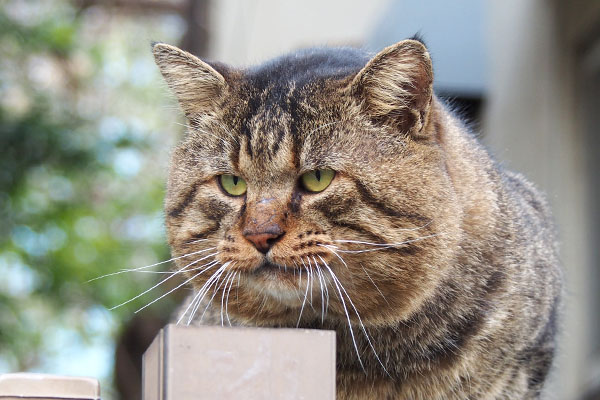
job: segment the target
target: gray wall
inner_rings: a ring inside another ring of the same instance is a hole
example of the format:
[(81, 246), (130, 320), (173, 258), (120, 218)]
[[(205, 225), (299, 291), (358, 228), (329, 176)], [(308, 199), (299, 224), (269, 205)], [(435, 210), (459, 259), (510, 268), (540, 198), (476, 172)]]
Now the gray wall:
[(594, 154), (598, 149), (598, 110), (600, 63), (590, 62), (592, 48), (599, 45), (600, 1), (553, 2), (541, 0), (505, 0), (501, 2), (491, 2), (490, 17), (490, 87), (484, 128), (488, 142), (501, 160), (530, 178), (547, 193), (559, 229), (567, 286), (560, 355), (548, 398), (559, 399), (580, 399), (585, 392), (598, 385), (600, 360), (598, 331), (593, 331), (600, 321), (598, 310), (598, 230), (593, 217), (598, 215), (598, 161)]

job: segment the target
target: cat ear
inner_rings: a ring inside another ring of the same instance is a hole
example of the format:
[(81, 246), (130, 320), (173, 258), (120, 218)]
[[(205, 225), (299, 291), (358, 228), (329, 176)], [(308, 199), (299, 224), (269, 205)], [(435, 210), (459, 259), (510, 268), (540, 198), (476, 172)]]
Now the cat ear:
[(409, 133), (417, 136), (423, 133), (430, 109), (433, 91), (433, 72), (431, 60), (427, 49), (420, 41), (411, 39), (402, 41), (383, 50), (370, 60), (367, 64), (354, 78), (350, 87), (351, 92), (374, 123), (393, 127), (403, 133)]
[(169, 87), (175, 94), (186, 116), (190, 118), (198, 114), (213, 111), (218, 107), (219, 100), (227, 85), (224, 77), (212, 67), (195, 56), (176, 47), (162, 43), (153, 43), (152, 48), (156, 63)]

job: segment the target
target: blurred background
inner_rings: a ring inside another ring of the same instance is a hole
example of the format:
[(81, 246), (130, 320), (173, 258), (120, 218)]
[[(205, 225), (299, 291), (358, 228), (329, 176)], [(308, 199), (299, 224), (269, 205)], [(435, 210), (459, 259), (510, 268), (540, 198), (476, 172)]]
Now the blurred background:
[[(165, 276), (149, 273), (126, 273), (88, 282), (95, 277), (168, 259), (161, 207), (170, 149), (183, 134), (181, 115), (153, 63), (150, 41), (173, 43), (203, 58), (241, 66), (257, 63), (288, 50), (317, 45), (356, 45), (374, 51), (420, 32), (430, 49), (434, 63), (437, 91), (465, 118), (500, 161), (527, 176), (547, 193), (559, 228), (567, 285), (560, 353), (547, 395), (553, 399), (600, 399), (600, 201), (600, 145), (600, 2), (596, 0), (413, 1), (405, 0), (345, 0), (286, 2), (274, 0), (2, 0), (0, 7), (0, 372), (30, 371), (100, 378), (104, 399), (139, 399), (141, 354), (185, 293), (182, 288), (139, 312), (135, 312), (176, 286), (171, 281), (135, 299)], [(168, 262), (152, 270), (167, 271)], [(121, 307), (110, 309), (135, 297)]]

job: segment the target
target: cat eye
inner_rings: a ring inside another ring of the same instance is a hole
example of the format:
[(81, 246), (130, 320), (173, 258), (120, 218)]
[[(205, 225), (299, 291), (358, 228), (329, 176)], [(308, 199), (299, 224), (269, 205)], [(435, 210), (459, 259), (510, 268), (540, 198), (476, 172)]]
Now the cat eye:
[(247, 188), (246, 182), (240, 177), (234, 175), (228, 174), (224, 174), (219, 176), (219, 181), (223, 189), (227, 193), (233, 196), (241, 196), (246, 192)]
[(311, 171), (303, 174), (300, 179), (301, 184), (304, 189), (310, 192), (320, 192), (327, 188), (333, 179), (335, 174), (334, 170), (328, 169), (319, 169), (317, 170)]

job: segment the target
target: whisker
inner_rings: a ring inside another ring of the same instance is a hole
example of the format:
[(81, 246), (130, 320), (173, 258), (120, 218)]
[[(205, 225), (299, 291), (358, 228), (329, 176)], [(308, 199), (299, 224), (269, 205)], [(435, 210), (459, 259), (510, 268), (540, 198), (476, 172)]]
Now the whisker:
[(366, 328), (363, 323), (359, 313), (346, 290), (342, 284), (337, 277), (329, 267), (322, 257), (318, 255), (321, 260), (329, 270), (331, 274), (333, 281), (338, 283), (341, 288), (346, 295), (356, 315), (359, 322), (360, 326), (375, 357), (383, 369), (386, 374), (391, 377), (391, 376), (382, 362), (375, 349), (366, 330)]
[(166, 275), (164, 274), (171, 275), (177, 274), (180, 272), (168, 271), (145, 271), (141, 270), (143, 271), (127, 271), (130, 272), (140, 273), (151, 274), (161, 274)]
[(107, 277), (122, 274), (128, 272), (133, 272), (142, 270), (146, 269), (163, 264), (176, 260), (194, 255), (199, 254), (203, 252), (215, 249), (217, 247), (212, 247), (180, 256), (176, 257), (170, 259), (142, 267), (135, 268), (131, 269), (125, 269), (115, 272), (107, 274), (91, 279), (86, 282), (87, 283)]
[[(301, 318), (305, 304), (307, 300), (308, 293), (310, 281), (307, 277), (307, 282), (306, 289), (299, 316), (297, 323), (296, 328), (298, 328), (301, 320)], [(307, 275), (308, 273), (308, 268), (307, 270)]]
[(201, 323), (203, 319), (203, 318), (211, 304), (217, 293), (223, 285), (231, 272), (229, 272), (225, 275), (225, 279), (219, 283), (221, 276), (226, 272), (224, 271), (219, 274), (218, 278), (214, 281), (214, 285), (213, 294), (207, 303), (205, 308), (200, 318), (199, 322)]
[[(190, 278), (161, 296), (142, 307), (135, 311), (135, 314), (139, 312), (163, 298), (183, 286), (197, 277), (209, 269), (215, 264), (211, 265), (209, 265), (216, 262), (214, 260), (213, 262), (207, 263), (208, 266), (204, 269)], [(171, 275), (168, 279), (175, 275)]]
[[(210, 254), (203, 257), (198, 260), (199, 261), (207, 259), (207, 258), (215, 256), (219, 254), (219, 252), (215, 252), (215, 253)], [(202, 266), (193, 268), (186, 271), (187, 272), (189, 272), (201, 269), (205, 266), (204, 265)], [(216, 259), (214, 262), (217, 263)]]
[(232, 324), (228, 314), (228, 303), (229, 295), (231, 291), (236, 275), (238, 275), (239, 272), (235, 271), (237, 272), (234, 272), (233, 277), (231, 280), (225, 301), (225, 314), (230, 327)]
[(208, 239), (204, 238), (206, 239), (198, 239), (190, 241), (185, 242), (185, 244), (192, 244), (205, 241), (211, 240), (213, 239)]
[(313, 259), (316, 265), (318, 273), (321, 275), (323, 282), (324, 289), (326, 300), (325, 315), (327, 314), (327, 310), (329, 302), (329, 295), (328, 291), (327, 282), (324, 272), (320, 267), (313, 255)]
[[(206, 306), (200, 317), (200, 322), (201, 324), (203, 318), (211, 304), (217, 293), (225, 281), (226, 280), (224, 280), (219, 283), (219, 281), (225, 272), (224, 268), (214, 281), (214, 285), (213, 294), (210, 298), (206, 304)], [(232, 271), (227, 271), (226, 278), (231, 272)], [(206, 291), (205, 295), (210, 290), (210, 286)], [(231, 261), (227, 266), (232, 265)], [(225, 266), (225, 264), (222, 265)]]
[(187, 325), (189, 325), (193, 319), (205, 296), (212, 285), (216, 281), (217, 281), (224, 271), (226, 267), (230, 264), (230, 262), (226, 262), (217, 269), (208, 279), (201, 288), (200, 291), (202, 294), (197, 303), (192, 310), (189, 319), (188, 317)]
[(310, 299), (309, 303), (311, 307), (313, 310), (314, 312), (313, 303), (313, 275), (312, 266), (310, 260), (311, 259), (307, 256), (309, 267), (307, 270), (308, 278), (310, 282)]
[(335, 240), (336, 242), (345, 243), (360, 244), (378, 247), (374, 249), (354, 250), (347, 250), (336, 248), (339, 252), (346, 253), (360, 253), (376, 251), (391, 248), (397, 247), (416, 242), (442, 235), (438, 233), (404, 241), (403, 242), (386, 244), (380, 243), (373, 243), (360, 241), (350, 240)]
[(317, 268), (321, 275), (324, 283), (324, 288), (326, 300), (325, 313), (326, 316), (327, 314), (329, 302), (329, 293), (327, 284), (327, 280), (324, 272), (318, 265)]
[[(134, 297), (118, 305), (108, 309), (111, 311), (115, 309), (131, 302), (144, 295), (162, 284), (167, 281), (174, 277), (177, 274), (173, 274), (162, 280), (160, 282), (148, 289)], [(176, 272), (180, 273), (185, 270), (189, 267), (199, 262), (199, 259), (188, 264)]]
[(220, 314), (221, 318), (221, 325), (223, 328), (224, 324), (224, 305), (225, 295), (227, 287), (229, 280), (235, 277), (235, 275), (234, 271), (231, 271), (225, 276), (223, 289), (222, 293), (221, 306)]
[(339, 297), (342, 303), (346, 316), (348, 324), (349, 329), (353, 343), (358, 359), (360, 365), (364, 373), (366, 373), (366, 370), (364, 366), (359, 352), (351, 322), (348, 310), (346, 306), (346, 303), (343, 296), (334, 273), (325, 261), (319, 256), (332, 277), (335, 286), (339, 294)]
[[(322, 325), (324, 323), (325, 307), (324, 291), (324, 287), (322, 279), (321, 272), (320, 268), (316, 260), (314, 260), (315, 264), (316, 271), (319, 282), (320, 289), (321, 295), (321, 306), (322, 316), (321, 321)], [(314, 255), (313, 258), (314, 259)]]
[(179, 318), (176, 323), (176, 325), (179, 325), (184, 318), (187, 313), (195, 304), (197, 300), (201, 293), (199, 290), (198, 293), (195, 295), (194, 296), (192, 300), (188, 306)]
[(317, 244), (317, 246), (323, 247), (327, 249), (335, 255), (343, 264), (347, 269), (349, 269), (348, 265), (346, 263), (343, 259), (333, 248), (337, 249), (337, 247), (328, 245)]
[(382, 297), (386, 302), (389, 306), (390, 305), (386, 298), (378, 287), (370, 276), (367, 271), (362, 264), (359, 264), (365, 273), (365, 274)]

